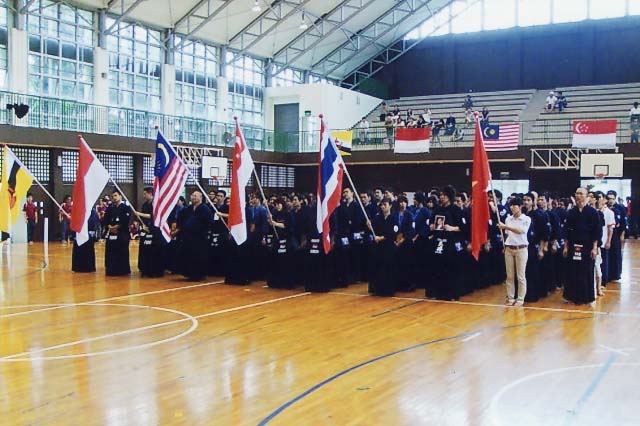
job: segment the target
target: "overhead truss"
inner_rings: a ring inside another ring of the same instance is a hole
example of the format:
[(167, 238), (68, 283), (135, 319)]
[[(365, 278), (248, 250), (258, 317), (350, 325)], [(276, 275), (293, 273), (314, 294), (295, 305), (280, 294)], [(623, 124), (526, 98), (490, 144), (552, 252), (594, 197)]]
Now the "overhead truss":
[(183, 16), (177, 20), (174, 26), (174, 32), (180, 34), (182, 41), (176, 47), (176, 49), (183, 45), (199, 31), (227, 8), (232, 3), (237, 0), (201, 0)]
[[(408, 40), (404, 38), (406, 34), (397, 39), (389, 46), (382, 50), (347, 74), (341, 81), (341, 86), (351, 89), (357, 88), (362, 82), (376, 74), (380, 71), (387, 65), (393, 62), (403, 55), (408, 51), (423, 41), (423, 38)], [(475, 4), (482, 0), (473, 0), (468, 2), (466, 7), (454, 15), (451, 15), (449, 19), (434, 28), (430, 35), (438, 31), (444, 26), (448, 25), (454, 19), (465, 12)], [(430, 14), (428, 19), (430, 19), (451, 3), (444, 3), (439, 9), (434, 11), (427, 7)], [(408, 33), (412, 31), (424, 23), (424, 21), (417, 26), (411, 29)]]
[(330, 11), (318, 18), (306, 11), (307, 15), (314, 18), (314, 22), (308, 29), (278, 51), (273, 55), (273, 61), (282, 67), (281, 70), (292, 65), (299, 59), (306, 54), (310, 52), (330, 35), (337, 31), (342, 32), (347, 40), (356, 34), (344, 26), (348, 22), (375, 2), (375, 0), (344, 0)]
[(530, 169), (545, 170), (560, 170), (579, 169), (580, 163), (580, 155), (583, 153), (587, 153), (591, 152), (596, 153), (601, 153), (600, 149), (592, 150), (565, 148), (531, 148)]
[(302, 13), (304, 6), (312, 0), (275, 0), (264, 12), (236, 34), (229, 39), (229, 47), (243, 54), (253, 46), (262, 40), (291, 16), (298, 13)]

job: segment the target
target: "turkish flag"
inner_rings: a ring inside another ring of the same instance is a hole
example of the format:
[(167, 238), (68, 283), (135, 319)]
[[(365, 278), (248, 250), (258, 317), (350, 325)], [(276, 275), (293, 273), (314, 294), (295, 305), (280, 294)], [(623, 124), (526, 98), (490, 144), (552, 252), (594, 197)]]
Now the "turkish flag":
[(472, 255), (477, 261), (478, 259), (481, 247), (488, 239), (488, 223), (490, 218), (487, 192), (491, 177), (488, 159), (485, 149), (481, 128), (478, 115), (476, 115), (475, 142), (473, 156), (472, 187), (471, 224), (471, 235)]
[(592, 121), (576, 120), (572, 122), (573, 137), (572, 142), (572, 148), (594, 148), (613, 149), (616, 145), (616, 135), (618, 120), (598, 120)]

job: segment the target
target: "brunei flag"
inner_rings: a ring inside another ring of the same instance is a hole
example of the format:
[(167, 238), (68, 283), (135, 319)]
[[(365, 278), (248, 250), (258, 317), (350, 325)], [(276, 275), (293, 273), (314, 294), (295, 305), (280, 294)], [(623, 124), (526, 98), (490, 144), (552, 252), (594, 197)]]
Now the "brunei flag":
[(22, 203), (34, 180), (32, 175), (7, 146), (4, 146), (3, 151), (4, 165), (3, 163), (0, 191), (0, 230), (9, 233), (11, 228), (13, 227), (22, 211)]
[(352, 149), (352, 144), (353, 130), (344, 130), (342, 131), (332, 131), (331, 136), (334, 140), (337, 147), (339, 151), (342, 156), (350, 156)]

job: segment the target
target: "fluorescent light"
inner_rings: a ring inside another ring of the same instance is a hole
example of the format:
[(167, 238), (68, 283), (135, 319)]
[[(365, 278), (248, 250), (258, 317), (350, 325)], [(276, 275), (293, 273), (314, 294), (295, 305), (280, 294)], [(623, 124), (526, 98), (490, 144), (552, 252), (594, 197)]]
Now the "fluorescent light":
[(255, 0), (254, 4), (251, 10), (256, 13), (261, 11), (261, 6), (259, 4), (259, 0)]

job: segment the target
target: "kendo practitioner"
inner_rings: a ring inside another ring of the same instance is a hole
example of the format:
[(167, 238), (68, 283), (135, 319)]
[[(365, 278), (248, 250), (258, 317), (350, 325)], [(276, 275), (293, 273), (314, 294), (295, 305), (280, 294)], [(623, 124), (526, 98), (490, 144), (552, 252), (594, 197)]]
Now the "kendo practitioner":
[(531, 225), (527, 234), (528, 242), (528, 255), (526, 272), (527, 290), (525, 302), (536, 302), (547, 294), (546, 284), (542, 282), (541, 273), (541, 262), (544, 257), (544, 251), (548, 238), (549, 232), (547, 216), (540, 210), (535, 208), (535, 204), (538, 197), (535, 192), (528, 192), (523, 198), (524, 207), (526, 211), (526, 215), (530, 217), (531, 221)]
[(391, 214), (397, 217), (395, 221), (399, 228), (396, 234), (396, 240), (395, 242), (397, 247), (395, 252), (396, 260), (396, 290), (400, 292), (412, 292), (415, 288), (415, 283), (413, 274), (415, 261), (413, 246), (413, 240), (415, 233), (413, 214), (408, 210), (408, 200), (406, 196), (402, 195), (398, 197), (398, 210)]
[(461, 226), (462, 246), (464, 249), (461, 254), (463, 265), (462, 267), (465, 273), (463, 274), (462, 291), (460, 296), (468, 294), (479, 286), (480, 271), (478, 263), (472, 255), (470, 242), (471, 238), (471, 213), (470, 206), (466, 192), (462, 191), (455, 195), (454, 203), (462, 212), (461, 218), (462, 222)]
[(280, 198), (275, 201), (272, 214), (268, 219), (269, 225), (277, 231), (277, 237), (270, 252), (268, 260), (267, 279), (267, 285), (272, 288), (279, 288), (290, 289), (295, 286), (294, 277), (292, 273), (291, 263), (292, 257), (291, 252), (294, 223), (294, 219), (292, 215), (285, 207), (285, 203), (284, 199)]
[(415, 265), (414, 274), (414, 281), (417, 288), (425, 288), (425, 281), (430, 273), (430, 262), (431, 257), (429, 253), (430, 241), (429, 242), (430, 232), (430, 226), (432, 219), (432, 211), (425, 206), (427, 196), (423, 193), (417, 193), (415, 197), (419, 204), (414, 220), (415, 226), (415, 234), (413, 238), (414, 246)]
[[(306, 270), (303, 279), (305, 291), (312, 292), (329, 292), (336, 282), (333, 255), (331, 249), (326, 253), (322, 239), (322, 232), (318, 230), (316, 215), (316, 210), (317, 206), (313, 205), (310, 209), (310, 213), (307, 218), (308, 240), (309, 238), (308, 249), (306, 252), (306, 260), (305, 264)], [(330, 228), (335, 230), (335, 211), (329, 218)]]
[(594, 208), (587, 205), (587, 189), (580, 187), (575, 193), (576, 206), (567, 212), (566, 223), (566, 237), (563, 254), (568, 260), (567, 279), (564, 288), (563, 296), (565, 300), (578, 304), (589, 304), (594, 302), (596, 295), (594, 273), (594, 263), (597, 255), (599, 235), (601, 230), (599, 223), (598, 212)]
[(357, 250), (353, 247), (356, 242), (361, 246), (364, 231), (362, 224), (364, 223), (363, 213), (361, 209), (354, 200), (351, 188), (347, 187), (342, 190), (342, 201), (335, 211), (336, 219), (336, 225), (334, 243), (332, 251), (335, 265), (336, 277), (336, 287), (345, 287), (356, 282), (357, 278), (355, 272), (360, 270), (361, 247)]
[(613, 236), (613, 231), (615, 224), (615, 215), (613, 211), (607, 207), (606, 195), (600, 191), (596, 191), (597, 207), (599, 211), (600, 211), (604, 220), (602, 240), (601, 239), (600, 249), (601, 265), (600, 270), (601, 274), (599, 287), (597, 289), (599, 295), (603, 295), (605, 287), (609, 280), (609, 253)]
[[(368, 282), (370, 278), (371, 262), (371, 251), (374, 243), (373, 234), (367, 225), (364, 231), (364, 236), (361, 250), (362, 252), (362, 256), (360, 266), (360, 281)], [(368, 192), (362, 192), (360, 195), (360, 199), (366, 213), (366, 218), (370, 223), (379, 211), (379, 206), (372, 202), (372, 195)]]
[(116, 276), (127, 275), (131, 273), (129, 255), (129, 244), (130, 238), (129, 227), (132, 211), (130, 207), (123, 203), (122, 199), (122, 195), (119, 190), (115, 189), (112, 193), (111, 198), (112, 203), (107, 209), (103, 218), (103, 226), (107, 231), (105, 254), (105, 267), (107, 276)]
[(545, 216), (547, 220), (547, 228), (549, 232), (548, 241), (544, 249), (544, 256), (541, 262), (541, 278), (543, 286), (543, 290), (546, 290), (546, 295), (555, 291), (557, 287), (556, 274), (555, 270), (556, 266), (556, 254), (558, 251), (558, 247), (557, 243), (559, 230), (559, 219), (556, 214), (549, 209), (549, 203), (548, 194), (543, 193), (538, 196), (537, 203), (538, 208)]
[[(488, 195), (490, 208), (490, 216), (488, 232), (489, 242), (489, 249), (488, 254), (489, 262), (489, 274), (487, 278), (489, 285), (503, 284), (506, 278), (506, 270), (504, 252), (504, 245), (503, 234), (498, 227), (499, 223), (504, 223), (509, 214), (508, 208), (502, 204), (502, 193), (498, 190), (493, 191), (488, 191)], [(493, 197), (494, 193), (497, 201)]]
[(556, 236), (559, 249), (555, 255), (556, 273), (555, 282), (558, 289), (562, 288), (566, 279), (566, 268), (567, 260), (562, 253), (566, 236), (565, 229), (565, 225), (567, 210), (566, 211), (567, 199), (558, 199), (556, 208), (551, 209), (558, 219), (559, 227)]
[(616, 202), (617, 194), (615, 191), (611, 190), (607, 192), (607, 206), (613, 211), (616, 223), (613, 230), (613, 234), (611, 242), (611, 247), (609, 251), (609, 272), (608, 277), (609, 281), (618, 281), (621, 279), (622, 267), (622, 246), (625, 234), (626, 224), (626, 208)]
[(168, 223), (170, 230), (171, 238), (165, 250), (165, 268), (172, 273), (180, 273), (179, 268), (180, 264), (178, 256), (180, 243), (182, 238), (177, 231), (178, 220), (181, 215), (181, 212), (185, 209), (186, 199), (182, 196), (180, 196), (177, 201), (168, 218)]
[(457, 300), (463, 294), (463, 273), (464, 260), (462, 256), (464, 251), (462, 229), (462, 210), (453, 204), (455, 196), (455, 189), (450, 185), (443, 188), (439, 194), (439, 205), (433, 210), (433, 223), (429, 224), (432, 235), (430, 247), (431, 265), (430, 278), (426, 288), (426, 297), (444, 300)]
[(153, 191), (151, 187), (145, 187), (143, 191), (144, 202), (140, 212), (136, 212), (142, 221), (142, 227), (140, 234), (138, 265), (142, 277), (163, 277), (165, 268), (165, 254), (166, 242), (159, 228), (154, 225), (153, 214)]
[(310, 208), (302, 203), (301, 195), (295, 194), (292, 198), (292, 208), (291, 212), (293, 219), (293, 227), (291, 231), (291, 262), (290, 269), (293, 274), (293, 282), (295, 286), (304, 282), (303, 276), (305, 275), (306, 252), (308, 251), (309, 237), (309, 227), (311, 223), (309, 216), (311, 212)]
[(99, 223), (98, 215), (95, 209), (91, 209), (90, 215), (88, 221), (88, 240), (82, 245), (78, 246), (76, 237), (74, 240), (72, 252), (72, 271), (81, 273), (92, 272), (96, 272), (95, 249), (94, 245), (98, 235), (97, 231)]
[(178, 222), (178, 231), (182, 238), (182, 242), (179, 251), (179, 257), (183, 265), (181, 273), (190, 281), (200, 281), (206, 278), (208, 270), (208, 247), (207, 232), (213, 221), (213, 216), (209, 207), (203, 204), (203, 194), (196, 190), (190, 196), (191, 205), (185, 208), (181, 213), (181, 218)]
[(391, 200), (385, 198), (380, 203), (381, 212), (374, 217), (372, 224), (373, 230), (375, 234), (373, 247), (371, 253), (372, 258), (371, 267), (372, 267), (369, 284), (369, 293), (378, 296), (393, 296), (396, 290), (397, 266), (396, 258), (399, 230), (398, 215), (391, 212)]
[(235, 240), (230, 240), (228, 261), (228, 265), (225, 276), (225, 283), (239, 285), (248, 285), (259, 273), (260, 266), (257, 265), (257, 253), (265, 247), (265, 236), (268, 230), (268, 216), (267, 209), (262, 204), (262, 198), (260, 194), (251, 194), (249, 201), (245, 208), (245, 212), (247, 232), (247, 239), (239, 246)]
[(227, 254), (229, 242), (229, 231), (225, 224), (228, 217), (228, 207), (224, 202), (227, 193), (223, 190), (219, 190), (214, 193), (210, 193), (210, 198), (215, 205), (215, 209), (211, 206), (213, 217), (213, 222), (209, 230), (208, 238), (209, 244), (209, 258), (208, 275), (219, 276), (224, 276), (227, 259)]

